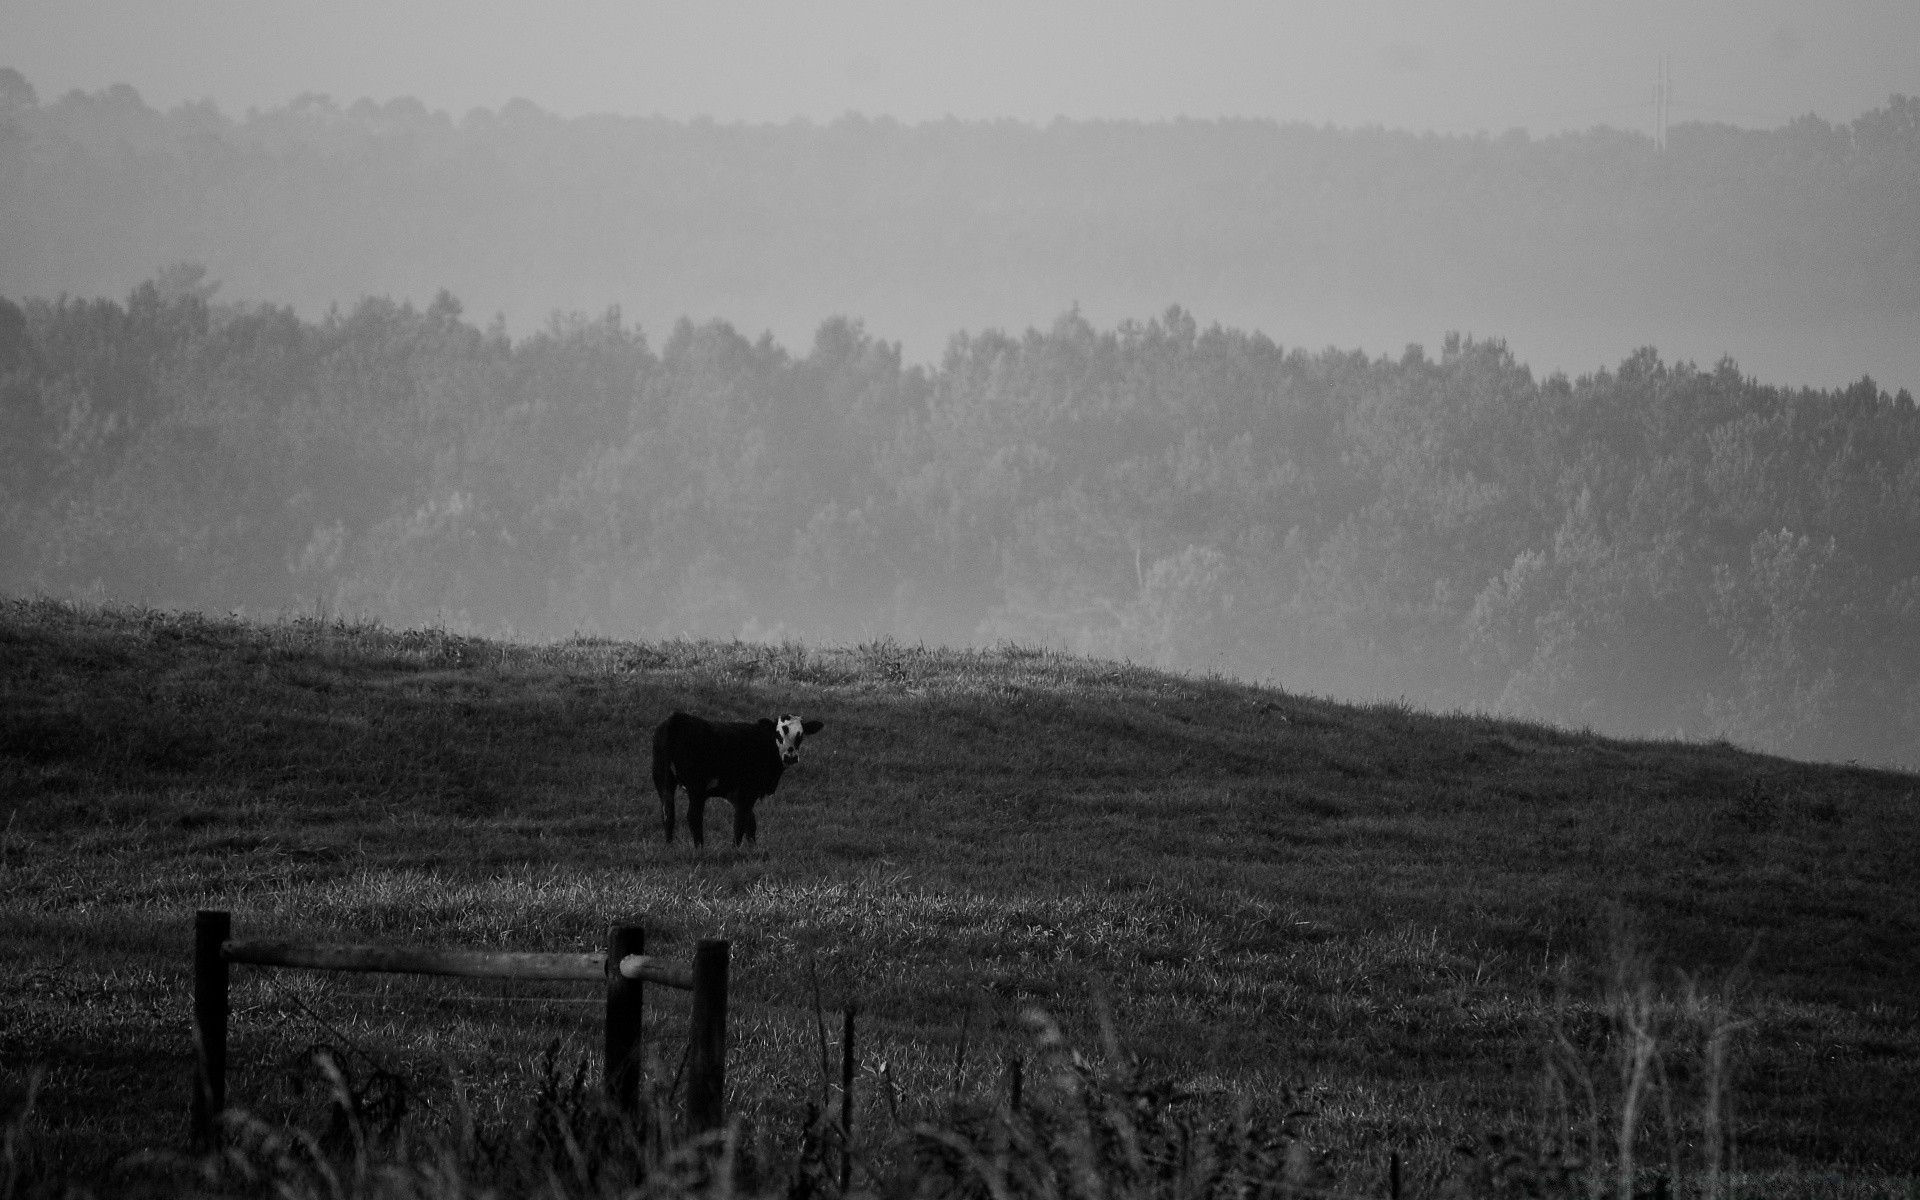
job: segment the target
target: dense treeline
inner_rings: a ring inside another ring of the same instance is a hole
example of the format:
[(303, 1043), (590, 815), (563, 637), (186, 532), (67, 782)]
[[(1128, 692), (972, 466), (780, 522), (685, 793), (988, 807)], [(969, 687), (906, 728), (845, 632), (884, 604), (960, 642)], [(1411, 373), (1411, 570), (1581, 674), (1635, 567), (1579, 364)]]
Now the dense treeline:
[(1606, 128), (1552, 137), (1451, 137), (1258, 121), (898, 123), (852, 117), (824, 125), (751, 126), (606, 116), (560, 119), (523, 100), (456, 118), (409, 99), (340, 105), (317, 95), (235, 119), (204, 103), (157, 112), (125, 85), (43, 101), (18, 72), (0, 68), (0, 293), (120, 295), (165, 262), (204, 262), (234, 298), (290, 303), (310, 318), (369, 293), (426, 301), (444, 285), (485, 318), (503, 312), (517, 332), (536, 328), (549, 312), (615, 303), (652, 329), (683, 315), (717, 316), (797, 343), (828, 313), (857, 313), (928, 361), (953, 329), (1041, 324), (1074, 302), (1103, 323), (1177, 303), (1226, 324), (1285, 332), (1290, 341), (1392, 349), (1446, 329), (1497, 330), (1534, 360), (1585, 371), (1649, 340), (1707, 362), (1728, 350), (1770, 379), (1831, 385), (1867, 370), (1900, 386), (1920, 384), (1920, 99), (1900, 97), (1843, 125), (1808, 116), (1771, 131), (1682, 123), (1662, 154), (1645, 135)]
[(1728, 736), (1795, 753), (1913, 763), (1920, 726), (1920, 413), (1866, 379), (1840, 392), (1763, 387), (1728, 361), (1706, 371), (1643, 351), (1591, 377), (1537, 379), (1498, 342), (1450, 338), (1437, 359), (1412, 346), (1398, 359), (1284, 348), (1261, 335), (1199, 326), (1183, 311), (1102, 331), (1072, 312), (1044, 332), (960, 334), (936, 369), (913, 366), (854, 321), (828, 320), (803, 357), (719, 323), (679, 323), (657, 350), (619, 316), (561, 318), (520, 340), (466, 321), (450, 294), (423, 310), (374, 298), (312, 323), (279, 306), (218, 304), (197, 268), (173, 268), (118, 301), (0, 300), (0, 587), (223, 609), (321, 608), (494, 631), (969, 641), (1012, 639), (1276, 680), (1291, 688), (1507, 711), (1612, 730)]

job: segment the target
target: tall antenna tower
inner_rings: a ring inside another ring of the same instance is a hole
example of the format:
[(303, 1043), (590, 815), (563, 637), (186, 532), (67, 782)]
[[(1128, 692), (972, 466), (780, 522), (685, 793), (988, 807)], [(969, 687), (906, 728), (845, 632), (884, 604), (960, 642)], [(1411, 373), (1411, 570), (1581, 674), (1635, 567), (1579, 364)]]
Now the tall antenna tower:
[(1672, 91), (1669, 55), (1661, 54), (1658, 61), (1654, 98), (1654, 138), (1656, 150), (1662, 152), (1666, 150)]

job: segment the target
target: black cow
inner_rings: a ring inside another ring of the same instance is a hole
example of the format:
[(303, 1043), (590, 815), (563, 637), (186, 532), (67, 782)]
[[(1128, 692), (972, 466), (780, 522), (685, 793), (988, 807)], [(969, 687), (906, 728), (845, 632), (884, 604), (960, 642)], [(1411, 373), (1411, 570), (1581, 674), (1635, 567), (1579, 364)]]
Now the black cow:
[(733, 805), (734, 845), (755, 840), (757, 828), (753, 804), (776, 789), (785, 768), (796, 763), (801, 740), (823, 729), (822, 720), (803, 720), (787, 714), (754, 722), (712, 722), (678, 710), (656, 728), (653, 738), (652, 778), (661, 802), (666, 840), (672, 843), (675, 826), (675, 790), (684, 786), (688, 797), (687, 825), (696, 848), (703, 845), (704, 802), (711, 796), (723, 797)]

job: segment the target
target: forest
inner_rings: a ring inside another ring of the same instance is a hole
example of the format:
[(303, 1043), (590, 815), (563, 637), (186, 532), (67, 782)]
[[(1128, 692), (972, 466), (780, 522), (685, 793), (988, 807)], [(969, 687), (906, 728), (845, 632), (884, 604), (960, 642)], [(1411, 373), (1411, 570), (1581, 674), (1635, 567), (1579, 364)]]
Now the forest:
[(1284, 346), (1261, 333), (1201, 324), (1180, 308), (1102, 328), (1072, 309), (1041, 330), (957, 332), (936, 365), (919, 365), (848, 317), (823, 321), (803, 354), (718, 321), (679, 320), (656, 345), (619, 313), (557, 317), (525, 336), (470, 319), (448, 291), (424, 307), (375, 296), (311, 320), (284, 305), (224, 300), (203, 268), (166, 268), (122, 299), (24, 296), (0, 300), (0, 591), (259, 613), (320, 612), (497, 634), (1036, 644), (1275, 683), (1293, 691), (1511, 714), (1612, 733), (1729, 739), (1795, 756), (1920, 766), (1920, 416), (1907, 389), (1890, 394), (1867, 376), (1840, 390), (1766, 385), (1725, 359), (1706, 369), (1641, 348), (1605, 371), (1538, 377), (1499, 340), (1456, 337), (1388, 356)]
[(935, 363), (955, 329), (1043, 327), (1071, 305), (1102, 326), (1180, 305), (1203, 322), (1264, 331), (1290, 345), (1364, 347), (1378, 355), (1455, 330), (1503, 339), (1540, 372), (1590, 373), (1644, 344), (1702, 363), (1730, 354), (1763, 379), (1833, 388), (1868, 372), (1896, 387), (1920, 388), (1920, 101), (1906, 96), (1837, 124), (1812, 114), (1770, 130), (1689, 121), (1673, 126), (1663, 151), (1645, 133), (1605, 127), (1534, 138), (1520, 130), (1459, 137), (1259, 120), (902, 122), (852, 115), (826, 123), (747, 125), (617, 115), (557, 116), (524, 99), (455, 116), (408, 97), (340, 102), (318, 94), (235, 116), (203, 101), (159, 112), (128, 85), (43, 98), (20, 72), (0, 66), (0, 295), (122, 295), (169, 262), (203, 263), (229, 299), (290, 305), (307, 320), (378, 294), (426, 305), (444, 287), (483, 322), (501, 313), (516, 336), (537, 331), (552, 312), (596, 312), (611, 304), (656, 334), (686, 314), (803, 346), (827, 316), (854, 315), (916, 362)]

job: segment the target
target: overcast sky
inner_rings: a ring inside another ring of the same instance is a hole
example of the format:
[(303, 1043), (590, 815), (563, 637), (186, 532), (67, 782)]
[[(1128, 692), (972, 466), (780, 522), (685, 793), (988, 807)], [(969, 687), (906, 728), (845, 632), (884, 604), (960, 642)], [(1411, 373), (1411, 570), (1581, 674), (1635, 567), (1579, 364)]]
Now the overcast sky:
[(302, 0), (0, 0), (0, 64), (20, 69), (45, 98), (127, 82), (158, 108), (209, 98), (233, 116), (318, 91), (341, 101), (412, 96), (455, 115), (522, 96), (562, 116), (597, 112), (752, 121), (829, 120), (850, 111), (902, 119), (1241, 116), (1460, 132), (1651, 126), (1657, 61), (1670, 56), (1674, 117), (1768, 126), (1809, 111), (1842, 122), (1898, 93), (1920, 94), (1920, 0), (1620, 0), (1575, 4), (1543, 0), (1342, 0), (1314, 3), (1237, 0), (812, 0), (808, 2), (585, 0)]

